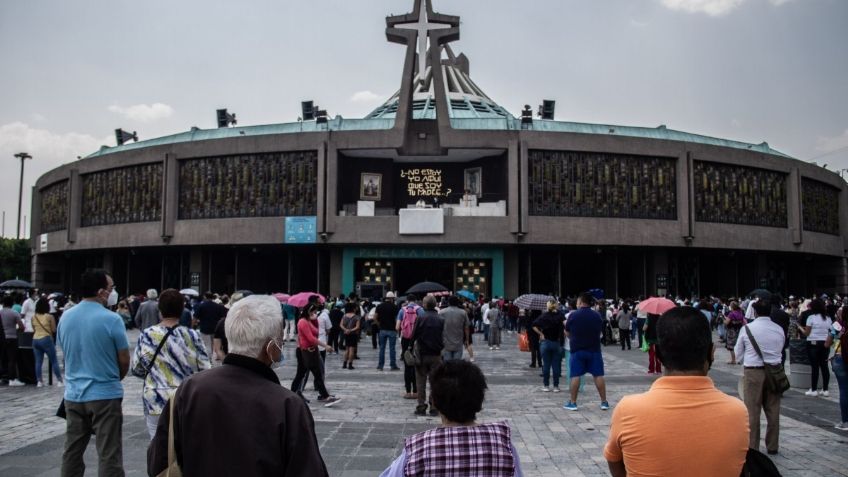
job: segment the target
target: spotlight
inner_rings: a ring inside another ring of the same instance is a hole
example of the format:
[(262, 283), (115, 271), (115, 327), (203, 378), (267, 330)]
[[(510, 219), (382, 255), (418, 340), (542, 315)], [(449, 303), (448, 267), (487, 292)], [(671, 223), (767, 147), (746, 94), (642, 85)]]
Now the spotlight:
[(230, 114), (227, 109), (217, 109), (217, 122), (218, 128), (225, 128), (237, 124), (236, 113)]
[(556, 102), (553, 100), (543, 100), (543, 104), (539, 106), (538, 116), (545, 120), (553, 120), (555, 115), (555, 110)]
[(533, 113), (532, 109), (529, 105), (525, 105), (521, 113), (521, 119), (522, 125), (527, 125), (532, 124), (533, 120)]
[(304, 101), (300, 104), (302, 104), (302, 114), (301, 116), (303, 121), (310, 121), (315, 119), (315, 110), (316, 108), (313, 101)]
[(119, 128), (115, 130), (116, 141), (119, 147), (131, 139), (135, 142), (139, 141), (136, 130), (130, 133)]

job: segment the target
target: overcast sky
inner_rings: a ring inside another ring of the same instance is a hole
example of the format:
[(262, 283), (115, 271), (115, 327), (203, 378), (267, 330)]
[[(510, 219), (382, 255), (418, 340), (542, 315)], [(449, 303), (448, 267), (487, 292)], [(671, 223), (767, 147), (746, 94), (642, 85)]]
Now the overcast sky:
[[(385, 16), (412, 11), (413, 0), (281, 0), (247, 1), (198, 0), (129, 2), (121, 0), (32, 0), (0, 2), (0, 160), (0, 210), (6, 212), (5, 235), (14, 236), (20, 161), (12, 155), (25, 150), (35, 158), (26, 164), (23, 213), (29, 218), (30, 188), (41, 173), (115, 143), (113, 129), (121, 127), (147, 139), (188, 130), (192, 126), (215, 128), (215, 109), (225, 107), (237, 114), (240, 126), (296, 121), (302, 100), (314, 99), (333, 116), (362, 117), (399, 89), (404, 48), (385, 40)], [(831, 171), (848, 167), (848, 0), (433, 0), (436, 11), (462, 16), (461, 39), (452, 46), (470, 58), (472, 79), (494, 100), (517, 116), (523, 104), (538, 105), (542, 99), (556, 99), (558, 120), (653, 127), (664, 124), (673, 129), (755, 143), (767, 141), (772, 147), (800, 159), (829, 165)]]

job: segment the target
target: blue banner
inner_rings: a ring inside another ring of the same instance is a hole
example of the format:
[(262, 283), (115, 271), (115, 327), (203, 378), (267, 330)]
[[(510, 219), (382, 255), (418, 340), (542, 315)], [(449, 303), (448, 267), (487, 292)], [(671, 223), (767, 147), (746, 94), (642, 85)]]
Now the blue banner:
[(285, 244), (309, 244), (316, 243), (317, 237), (317, 217), (313, 216), (305, 217), (286, 217), (285, 222)]

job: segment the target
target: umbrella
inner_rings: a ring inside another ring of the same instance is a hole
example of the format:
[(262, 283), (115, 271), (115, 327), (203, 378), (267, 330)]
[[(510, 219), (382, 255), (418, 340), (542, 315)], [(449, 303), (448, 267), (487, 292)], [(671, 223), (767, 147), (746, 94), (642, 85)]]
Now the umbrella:
[(760, 288), (753, 290), (746, 296), (754, 296), (758, 298), (770, 298), (772, 293), (767, 290)]
[(598, 288), (594, 288), (587, 291), (597, 300), (601, 300), (605, 298), (605, 293), (603, 289)]
[(421, 282), (413, 286), (405, 292), (406, 295), (411, 294), (415, 294), (420, 296), (425, 295), (430, 293), (439, 292), (450, 291), (445, 287), (438, 283), (426, 281), (425, 282)]
[(650, 314), (655, 314), (660, 315), (669, 310), (677, 306), (674, 302), (668, 299), (659, 297), (651, 297), (639, 303), (636, 307), (641, 311)]
[(536, 310), (543, 311), (547, 310), (547, 303), (550, 301), (555, 301), (555, 298), (549, 295), (535, 294), (524, 294), (515, 299), (513, 303), (519, 308), (527, 310)]
[(471, 301), (473, 301), (477, 299), (477, 295), (472, 292), (462, 289), (464, 290), (460, 290), (455, 294), (458, 296), (463, 297)]
[(322, 304), (326, 302), (325, 298), (321, 295), (317, 293), (313, 292), (302, 292), (294, 295), (289, 298), (287, 303), (292, 306), (299, 308), (301, 308), (308, 304), (309, 298), (313, 296), (318, 296), (318, 301)]
[(187, 288), (180, 290), (180, 294), (188, 296), (195, 297), (199, 296), (199, 293), (195, 290), (191, 288)]
[(52, 299), (61, 298), (65, 296), (62, 293), (58, 292), (54, 292), (49, 295), (48, 294), (48, 299)]
[(272, 295), (272, 296), (282, 303), (285, 304), (291, 297), (290, 295), (282, 293), (276, 293)]
[(33, 288), (33, 284), (23, 280), (15, 279), (13, 280), (8, 280), (0, 283), (0, 288), (17, 289), (29, 289)]

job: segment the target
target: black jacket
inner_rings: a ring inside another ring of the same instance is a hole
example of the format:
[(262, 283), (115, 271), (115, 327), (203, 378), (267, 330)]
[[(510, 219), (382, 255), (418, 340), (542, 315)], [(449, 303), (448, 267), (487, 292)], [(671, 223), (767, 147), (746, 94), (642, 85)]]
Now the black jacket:
[(422, 356), (427, 356), (440, 355), (443, 348), (443, 336), (444, 322), (435, 310), (430, 310), (425, 312), (417, 318), (413, 335), (413, 340), (418, 343), (419, 351)]

